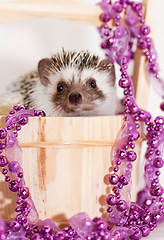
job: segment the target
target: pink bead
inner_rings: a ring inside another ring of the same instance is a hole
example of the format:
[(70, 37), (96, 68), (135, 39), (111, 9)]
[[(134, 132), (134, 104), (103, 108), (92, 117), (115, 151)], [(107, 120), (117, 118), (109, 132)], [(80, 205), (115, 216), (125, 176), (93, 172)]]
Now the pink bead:
[(146, 225), (147, 226), (143, 226), (141, 227), (142, 235), (143, 237), (147, 237), (150, 233), (150, 227)]
[(117, 184), (119, 181), (119, 176), (115, 174), (111, 174), (109, 177), (109, 182), (113, 185)]
[(110, 36), (109, 35), (106, 39), (106, 46), (109, 47), (113, 45), (115, 41), (114, 37)]
[(19, 221), (18, 223), (15, 219), (14, 221), (10, 222), (10, 227), (13, 232), (18, 232), (20, 230), (21, 226), (19, 223)]
[(108, 22), (111, 18), (111, 16), (110, 15), (106, 13), (102, 13), (100, 16), (100, 20), (104, 22)]
[(127, 151), (123, 149), (119, 149), (117, 152), (117, 156), (121, 159), (125, 159), (127, 156)]
[(120, 177), (120, 181), (123, 185), (127, 185), (128, 183), (128, 179), (123, 175), (121, 176)]
[(150, 27), (145, 25), (143, 25), (140, 30), (143, 35), (148, 35), (150, 32)]
[(138, 45), (138, 48), (142, 49), (142, 50), (147, 48), (148, 46), (147, 41), (143, 39), (139, 39), (138, 42), (137, 47)]
[(0, 167), (3, 167), (7, 165), (8, 164), (8, 160), (5, 156), (1, 155), (0, 156)]
[(163, 193), (163, 189), (160, 185), (156, 185), (158, 186), (155, 186), (151, 188), (150, 189), (150, 194), (153, 196), (161, 196)]
[(23, 199), (25, 199), (29, 197), (29, 188), (27, 187), (21, 187), (18, 192), (18, 196), (22, 198)]
[(122, 12), (123, 7), (122, 6), (119, 2), (115, 2), (113, 5), (113, 7), (114, 11), (119, 13)]
[(107, 203), (107, 204), (112, 206), (116, 204), (117, 202), (117, 197), (115, 195), (111, 194), (107, 197), (106, 201)]
[(2, 139), (6, 138), (7, 134), (7, 132), (4, 128), (0, 128), (0, 139)]
[(122, 211), (121, 212), (126, 210), (127, 208), (127, 204), (124, 200), (120, 200), (117, 202), (117, 206), (116, 207), (118, 211)]
[(19, 184), (17, 180), (12, 180), (9, 184), (9, 189), (14, 192), (17, 192), (19, 188)]
[(161, 158), (155, 158), (153, 164), (156, 168), (159, 168), (163, 167), (164, 163), (163, 159)]
[(130, 86), (130, 78), (121, 78), (119, 81), (119, 86), (123, 88), (126, 88)]
[(164, 103), (163, 101), (160, 105), (161, 110), (164, 111)]
[(137, 154), (133, 151), (129, 151), (127, 157), (128, 160), (132, 162), (136, 160), (137, 156)]

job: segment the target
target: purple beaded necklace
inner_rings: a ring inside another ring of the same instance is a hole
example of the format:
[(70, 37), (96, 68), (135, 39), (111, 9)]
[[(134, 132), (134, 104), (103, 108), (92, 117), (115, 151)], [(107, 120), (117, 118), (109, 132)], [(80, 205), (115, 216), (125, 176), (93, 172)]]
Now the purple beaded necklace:
[[(164, 118), (158, 115), (153, 122), (149, 113), (139, 108), (135, 103), (132, 79), (128, 75), (127, 70), (129, 61), (133, 58), (133, 46), (136, 39), (137, 45), (145, 54), (147, 68), (151, 81), (156, 84), (156, 88), (158, 92), (163, 99), (164, 83), (158, 73), (157, 55), (151, 38), (149, 37), (150, 29), (145, 23), (142, 11), (142, 4), (127, 0), (119, 0), (114, 3), (110, 0), (103, 0), (100, 5), (104, 12), (101, 14), (100, 18), (103, 23), (99, 29), (102, 39), (101, 47), (106, 51), (106, 56), (111, 60), (120, 64), (121, 78), (119, 81), (119, 85), (124, 91), (125, 96), (123, 100), (125, 120), (125, 125), (123, 130), (113, 149), (113, 170), (109, 177), (109, 183), (113, 186), (111, 194), (107, 197), (106, 201), (109, 206), (107, 209), (108, 215), (108, 222), (96, 216), (92, 221), (86, 213), (80, 213), (70, 218), (68, 227), (61, 229), (50, 219), (38, 223), (38, 214), (30, 195), (29, 190), (24, 181), (22, 165), (22, 153), (17, 140), (18, 132), (28, 121), (28, 117), (39, 116), (45, 116), (44, 111), (27, 110), (24, 105), (14, 106), (6, 118), (6, 128), (0, 128), (0, 167), (10, 190), (18, 194), (16, 211), (17, 215), (14, 219), (7, 221), (0, 218), (0, 240), (25, 239), (72, 240), (76, 239), (97, 240), (120, 240), (128, 237), (135, 240), (148, 236), (152, 230), (156, 227), (158, 222), (164, 221), (164, 206), (163, 189), (159, 182), (160, 169), (164, 164), (162, 157), (164, 144)], [(133, 150), (135, 146), (134, 142), (140, 137), (139, 129), (141, 124), (145, 126), (145, 135), (147, 139), (147, 148), (145, 156), (146, 160), (145, 167), (145, 186), (143, 190), (139, 192), (137, 202), (133, 203), (130, 199), (132, 163), (137, 159), (137, 155)], [(107, 22), (111, 20), (115, 23), (115, 28), (109, 28)], [(121, 19), (120, 12), (125, 11), (125, 19)], [(164, 101), (160, 107), (164, 111)]]

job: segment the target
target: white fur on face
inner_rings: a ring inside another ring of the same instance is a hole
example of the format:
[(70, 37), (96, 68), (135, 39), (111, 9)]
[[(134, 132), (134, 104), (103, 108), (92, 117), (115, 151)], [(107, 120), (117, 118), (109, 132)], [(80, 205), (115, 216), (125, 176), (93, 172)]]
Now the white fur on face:
[[(49, 76), (50, 82), (46, 87), (40, 84), (39, 78), (35, 87), (35, 90), (32, 96), (35, 109), (41, 109), (45, 112), (47, 116), (92, 116), (107, 115), (111, 115), (116, 114), (118, 107), (119, 103), (117, 99), (115, 86), (112, 86), (112, 81), (110, 81), (110, 73), (107, 71), (99, 71), (96, 69), (91, 68), (89, 69), (85, 68), (82, 72), (75, 67), (67, 67)], [(90, 110), (83, 110), (83, 105), (74, 111), (68, 113), (59, 107), (56, 107), (52, 99), (53, 94), (57, 91), (57, 85), (59, 81), (63, 80), (69, 84), (74, 78), (74, 84), (79, 83), (84, 85), (89, 78), (95, 78), (98, 89), (101, 90), (105, 97), (104, 99), (98, 99), (94, 101), (94, 107)]]

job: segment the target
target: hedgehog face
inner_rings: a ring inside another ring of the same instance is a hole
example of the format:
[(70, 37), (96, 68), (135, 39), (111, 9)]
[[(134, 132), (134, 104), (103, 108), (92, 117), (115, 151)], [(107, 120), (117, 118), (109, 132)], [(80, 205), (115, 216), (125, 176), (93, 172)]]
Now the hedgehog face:
[[(100, 61), (95, 57), (91, 57), (89, 54), (90, 62), (87, 58), (85, 62), (82, 57), (81, 61), (74, 56), (77, 62), (71, 61), (70, 58), (66, 59), (65, 60), (67, 64), (60, 63), (64, 61), (64, 56), (60, 61), (53, 58), (51, 59), (44, 59), (39, 62), (38, 70), (39, 74), (40, 80), (45, 89), (49, 94), (51, 103), (54, 105), (55, 116), (58, 111), (62, 116), (74, 116), (95, 115), (95, 112), (101, 111), (101, 108), (106, 105), (106, 101), (111, 100), (114, 90), (115, 79), (114, 68), (113, 64), (107, 59)], [(88, 60), (88, 66), (86, 63)]]

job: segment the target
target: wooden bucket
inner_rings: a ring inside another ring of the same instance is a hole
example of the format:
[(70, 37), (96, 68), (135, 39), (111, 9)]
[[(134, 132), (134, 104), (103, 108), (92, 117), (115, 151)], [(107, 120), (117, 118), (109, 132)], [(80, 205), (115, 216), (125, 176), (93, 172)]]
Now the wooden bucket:
[[(101, 216), (105, 216), (106, 206), (106, 197), (109, 193), (110, 189), (108, 178), (111, 168), (111, 151), (118, 133), (123, 125), (123, 116), (111, 116), (107, 117), (52, 118), (50, 117), (40, 118), (33, 118), (29, 119), (29, 123), (19, 132), (19, 143), (23, 150), (23, 165), (25, 180), (33, 199), (41, 220), (50, 218), (58, 222), (67, 222), (70, 217), (79, 212), (86, 212), (90, 217)], [(101, 11), (98, 6), (91, 6), (87, 4), (82, 4), (74, 1), (63, 1), (64, 5), (62, 6), (61, 1), (47, 0), (45, 8), (41, 5), (35, 5), (35, 1), (30, 0), (28, 4), (23, 1), (11, 1), (13, 2), (0, 3), (0, 22), (8, 22), (38, 16), (55, 16), (61, 18), (65, 17), (69, 20), (72, 15), (71, 20), (85, 22), (98, 25), (99, 21), (93, 21)], [(143, 73), (144, 71), (144, 58), (138, 53), (136, 53), (134, 81), (136, 92), (136, 100), (138, 105), (144, 109), (146, 108), (148, 91), (148, 84)], [(14, 216), (15, 202), (17, 196), (9, 191), (7, 185), (4, 181), (4, 176), (0, 173), (0, 215), (4, 218), (8, 219)], [(136, 194), (137, 172), (138, 161), (134, 166), (132, 182), (133, 182), (132, 191), (132, 200), (135, 200)], [(73, 12), (67, 16), (63, 15), (64, 8), (66, 12), (68, 2), (69, 2), (69, 7)], [(141, 146), (141, 141), (136, 144), (135, 149), (139, 158)], [(53, 12), (48, 2), (52, 4), (56, 3), (59, 11)], [(4, 126), (5, 120), (3, 116), (0, 120), (0, 126)], [(77, 6), (81, 13), (75, 15)], [(30, 6), (27, 8), (23, 8), (24, 4)], [(61, 15), (59, 10), (61, 8)]]

